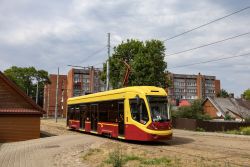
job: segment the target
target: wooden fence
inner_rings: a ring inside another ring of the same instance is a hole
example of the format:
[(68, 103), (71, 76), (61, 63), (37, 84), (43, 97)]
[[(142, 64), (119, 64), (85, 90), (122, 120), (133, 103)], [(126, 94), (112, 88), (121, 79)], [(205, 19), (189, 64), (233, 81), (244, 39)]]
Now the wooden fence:
[(173, 127), (177, 129), (196, 130), (199, 128), (201, 128), (205, 130), (206, 131), (212, 132), (219, 131), (223, 131), (239, 129), (241, 127), (243, 127), (250, 126), (250, 122), (245, 122), (227, 121), (207, 121), (191, 119), (183, 118), (176, 118), (172, 120)]

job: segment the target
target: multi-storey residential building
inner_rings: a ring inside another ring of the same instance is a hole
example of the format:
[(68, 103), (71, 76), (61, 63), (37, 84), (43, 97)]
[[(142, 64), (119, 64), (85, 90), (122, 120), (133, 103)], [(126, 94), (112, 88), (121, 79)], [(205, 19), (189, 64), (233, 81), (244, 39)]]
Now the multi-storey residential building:
[[(56, 96), (57, 78), (57, 74), (50, 74), (49, 79), (50, 77), (51, 84), (46, 84), (44, 87), (44, 103), (43, 108), (46, 112), (46, 116), (50, 117), (55, 115)], [(58, 89), (57, 108), (58, 110), (57, 115), (61, 117), (66, 117), (66, 110), (67, 92), (67, 75), (59, 75), (58, 80)]]
[(104, 83), (102, 82), (100, 78), (100, 74), (101, 70), (97, 68), (91, 67), (85, 67), (87, 68), (77, 69), (72, 68), (68, 73), (68, 82), (67, 89), (69, 90), (68, 93), (68, 97), (80, 96), (81, 95), (92, 93), (101, 92), (99, 91), (104, 91), (105, 87)]
[(169, 96), (173, 99), (185, 99), (189, 100), (200, 99), (204, 99), (207, 97), (214, 97), (219, 93), (220, 89), (220, 80), (217, 80), (215, 76), (211, 76), (201, 75), (200, 73), (197, 75), (177, 74), (169, 73), (168, 76), (171, 81), (172, 81), (172, 85), (168, 89)]
[[(66, 112), (67, 98), (75, 96), (77, 96), (104, 91), (105, 86), (103, 82), (102, 82), (100, 78), (100, 74), (101, 70), (96, 68), (90, 67), (91, 68), (85, 67), (87, 68), (80, 69), (76, 69), (72, 68), (68, 73), (68, 77), (67, 75), (59, 75), (58, 90), (58, 99), (57, 104), (58, 112), (58, 116), (62, 117), (66, 117)], [(46, 84), (44, 88), (44, 104), (43, 108), (47, 113), (44, 115), (50, 117), (55, 115), (56, 95), (57, 78), (57, 74), (51, 74), (50, 77), (51, 84)]]

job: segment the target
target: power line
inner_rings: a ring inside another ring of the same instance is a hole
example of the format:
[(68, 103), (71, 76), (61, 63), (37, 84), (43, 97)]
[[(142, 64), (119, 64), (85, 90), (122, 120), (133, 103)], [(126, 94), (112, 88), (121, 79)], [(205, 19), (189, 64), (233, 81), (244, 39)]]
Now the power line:
[(216, 19), (209, 22), (196, 27), (189, 30), (185, 31), (181, 33), (168, 38), (162, 41), (164, 41), (164, 42), (178, 37), (193, 31), (206, 26), (213, 23), (226, 18), (241, 12), (250, 8), (250, 6), (248, 6), (244, 8), (236, 11), (234, 12), (224, 16)]
[(250, 32), (246, 32), (248, 33), (245, 33), (231, 37), (221, 40), (206, 44), (200, 46), (185, 50), (181, 51), (166, 55), (166, 56), (170, 56), (179, 54), (187, 52), (198, 49), (212, 45), (223, 42), (233, 39), (243, 36), (248, 35), (250, 34)]
[(100, 49), (94, 52), (78, 63), (80, 64), (89, 59), (89, 58), (94, 56), (102, 51), (107, 47), (105, 46)]
[(219, 61), (229, 59), (236, 58), (237, 57), (250, 56), (250, 51), (249, 53), (238, 55), (227, 57), (217, 59), (213, 59), (211, 60), (205, 61), (194, 63), (184, 65), (176, 66), (169, 68), (167, 69), (179, 68), (191, 66), (196, 65), (203, 64), (211, 62)]

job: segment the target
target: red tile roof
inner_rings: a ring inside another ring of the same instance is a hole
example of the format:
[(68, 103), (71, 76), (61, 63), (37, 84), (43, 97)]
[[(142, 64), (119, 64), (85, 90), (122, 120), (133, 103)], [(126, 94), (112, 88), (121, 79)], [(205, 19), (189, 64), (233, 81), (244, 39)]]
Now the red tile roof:
[(187, 100), (181, 100), (179, 104), (180, 107), (187, 106), (191, 106), (191, 103)]

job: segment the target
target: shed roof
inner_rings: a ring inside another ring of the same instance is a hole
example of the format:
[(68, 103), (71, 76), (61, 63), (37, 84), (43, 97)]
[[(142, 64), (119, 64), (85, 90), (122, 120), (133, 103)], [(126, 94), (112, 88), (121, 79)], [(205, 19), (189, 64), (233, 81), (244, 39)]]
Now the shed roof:
[(0, 114), (40, 114), (40, 115), (46, 112), (38, 105), (27, 95), (14, 83), (9, 79), (0, 71)]

